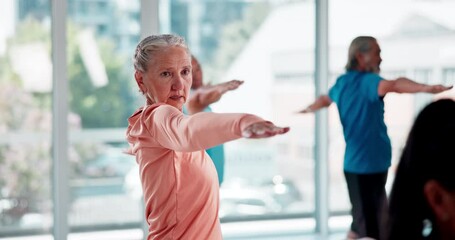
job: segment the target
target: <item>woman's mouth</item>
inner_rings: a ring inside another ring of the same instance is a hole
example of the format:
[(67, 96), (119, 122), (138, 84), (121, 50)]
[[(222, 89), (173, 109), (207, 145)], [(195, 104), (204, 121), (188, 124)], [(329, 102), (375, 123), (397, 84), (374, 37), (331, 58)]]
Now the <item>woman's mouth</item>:
[(174, 96), (170, 96), (170, 100), (171, 99), (175, 101), (184, 100), (184, 96), (180, 95), (172, 95)]

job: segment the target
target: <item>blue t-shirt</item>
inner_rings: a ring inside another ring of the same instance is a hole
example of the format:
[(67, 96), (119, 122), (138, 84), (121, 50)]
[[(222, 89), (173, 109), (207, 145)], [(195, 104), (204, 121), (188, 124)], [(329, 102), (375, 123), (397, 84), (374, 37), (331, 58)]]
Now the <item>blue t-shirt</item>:
[[(213, 162), (215, 166), (218, 176), (220, 186), (224, 179), (224, 165), (225, 161), (224, 148), (223, 144), (221, 144), (208, 149), (206, 149), (207, 154), (209, 155)], [(211, 108), (208, 106), (202, 111), (207, 112), (212, 112)], [(184, 114), (188, 114), (186, 107), (184, 105), (182, 110)]]
[(346, 143), (344, 162), (344, 170), (351, 173), (364, 174), (384, 172), (391, 166), (391, 144), (387, 132), (387, 128), (384, 121), (384, 104), (383, 97), (378, 95), (378, 87), (379, 83), (383, 78), (377, 74), (364, 72), (352, 71), (348, 71), (337, 79), (335, 84), (329, 91), (329, 96), (337, 105), (343, 129), (344, 136)]

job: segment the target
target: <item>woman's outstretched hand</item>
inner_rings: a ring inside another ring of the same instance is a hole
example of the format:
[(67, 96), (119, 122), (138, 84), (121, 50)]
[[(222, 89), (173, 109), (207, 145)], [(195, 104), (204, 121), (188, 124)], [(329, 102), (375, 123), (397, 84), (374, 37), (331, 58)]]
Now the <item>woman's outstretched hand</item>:
[(311, 113), (312, 111), (310, 107), (308, 107), (304, 109), (297, 112), (295, 112), (300, 114), (301, 113), (306, 114), (307, 113)]
[(429, 85), (431, 86), (428, 86), (427, 92), (430, 93), (441, 93), (441, 92), (449, 90), (453, 88), (453, 86), (434, 85)]
[(278, 134), (283, 134), (289, 131), (291, 129), (288, 127), (279, 127), (275, 126), (272, 122), (260, 122), (252, 124), (245, 128), (242, 132), (242, 136), (246, 138), (265, 138), (274, 136)]
[(236, 89), (245, 82), (241, 80), (233, 80), (219, 84), (221, 92), (222, 93), (224, 94), (225, 93), (228, 91), (231, 91)]

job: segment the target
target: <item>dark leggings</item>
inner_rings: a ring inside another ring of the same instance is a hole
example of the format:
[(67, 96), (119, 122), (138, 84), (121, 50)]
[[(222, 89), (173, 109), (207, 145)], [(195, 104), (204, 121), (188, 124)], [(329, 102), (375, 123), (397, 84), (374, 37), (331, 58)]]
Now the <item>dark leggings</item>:
[(352, 206), (352, 210), (351, 212), (353, 220), (351, 226), (351, 230), (358, 234), (358, 237), (368, 237), (376, 239), (380, 238), (380, 227), (382, 216), (387, 207), (387, 201), (385, 189), (386, 179), (387, 181), (387, 172), (371, 174), (360, 174), (350, 173), (345, 171), (344, 172), (348, 188), (349, 196)]

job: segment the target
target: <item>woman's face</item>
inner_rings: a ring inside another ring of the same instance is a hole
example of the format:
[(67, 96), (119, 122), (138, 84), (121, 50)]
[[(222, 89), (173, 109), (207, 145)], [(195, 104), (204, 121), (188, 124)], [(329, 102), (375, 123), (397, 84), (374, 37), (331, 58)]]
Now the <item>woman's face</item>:
[(184, 47), (173, 46), (155, 53), (154, 57), (148, 64), (148, 69), (146, 72), (136, 71), (135, 76), (136, 80), (141, 91), (144, 92), (147, 99), (147, 104), (161, 103), (165, 103), (175, 107), (180, 110), (185, 102), (192, 82), (191, 62), (191, 58)]

